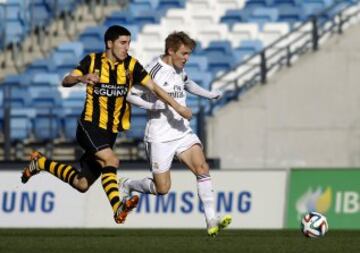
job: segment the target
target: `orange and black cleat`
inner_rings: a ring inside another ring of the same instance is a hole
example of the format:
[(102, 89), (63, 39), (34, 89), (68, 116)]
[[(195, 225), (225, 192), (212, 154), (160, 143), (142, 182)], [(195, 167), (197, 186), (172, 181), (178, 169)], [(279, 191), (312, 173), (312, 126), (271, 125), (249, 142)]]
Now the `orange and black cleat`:
[(115, 222), (119, 224), (123, 224), (129, 212), (133, 210), (137, 205), (139, 200), (139, 196), (135, 195), (129, 198), (124, 198), (115, 215), (114, 216)]
[(40, 169), (38, 165), (38, 159), (42, 157), (44, 155), (37, 151), (33, 151), (30, 157), (30, 161), (28, 166), (24, 168), (21, 179), (22, 183), (26, 184), (28, 180), (33, 176), (39, 173), (40, 171)]

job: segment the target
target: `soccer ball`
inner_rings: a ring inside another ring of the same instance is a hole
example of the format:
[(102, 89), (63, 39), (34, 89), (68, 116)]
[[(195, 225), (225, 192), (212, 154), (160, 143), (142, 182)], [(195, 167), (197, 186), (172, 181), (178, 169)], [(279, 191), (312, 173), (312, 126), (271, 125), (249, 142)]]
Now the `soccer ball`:
[(324, 236), (328, 230), (328, 223), (326, 217), (320, 213), (314, 212), (310, 212), (303, 217), (301, 221), (301, 230), (303, 234), (307, 237), (316, 238)]

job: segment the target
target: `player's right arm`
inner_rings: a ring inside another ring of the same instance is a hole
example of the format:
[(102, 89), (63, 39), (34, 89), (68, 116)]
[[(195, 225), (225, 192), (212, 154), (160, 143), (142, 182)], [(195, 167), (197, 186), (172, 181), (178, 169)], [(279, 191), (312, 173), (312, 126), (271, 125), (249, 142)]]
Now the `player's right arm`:
[(79, 83), (90, 84), (94, 84), (99, 82), (99, 77), (98, 75), (93, 73), (89, 73), (90, 63), (91, 63), (91, 59), (90, 55), (88, 55), (83, 59), (82, 59), (78, 65), (70, 74), (66, 75), (62, 82), (62, 86), (67, 87), (71, 87)]

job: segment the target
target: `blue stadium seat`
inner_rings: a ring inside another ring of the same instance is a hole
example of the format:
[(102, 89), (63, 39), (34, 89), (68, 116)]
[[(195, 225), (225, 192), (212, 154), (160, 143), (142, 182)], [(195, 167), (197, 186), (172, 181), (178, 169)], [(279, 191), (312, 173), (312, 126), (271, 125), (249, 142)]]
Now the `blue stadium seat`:
[(64, 128), (64, 134), (66, 139), (72, 141), (76, 139), (76, 136), (77, 122), (81, 114), (82, 110), (82, 108), (78, 107), (67, 107), (63, 109), (63, 113), (62, 124)]
[(272, 6), (279, 8), (280, 7), (299, 6), (303, 1), (299, 0), (273, 0)]
[(206, 71), (204, 72), (194, 72), (188, 73), (190, 79), (197, 83), (199, 85), (206, 89), (210, 90), (210, 85), (214, 75), (210, 72)]
[(84, 44), (84, 55), (81, 57), (85, 57), (85, 55), (92, 53), (103, 52), (105, 50), (105, 46), (103, 41), (96, 41), (98, 42), (94, 42), (91, 44)]
[(104, 26), (107, 27), (114, 25), (118, 25), (121, 24), (127, 27), (127, 25), (133, 24), (133, 16), (131, 10), (130, 12), (124, 11), (113, 11), (110, 16), (106, 17), (105, 21), (104, 22)]
[(147, 10), (145, 11), (141, 11), (137, 13), (133, 13), (133, 23), (137, 25), (142, 28), (144, 25), (149, 24), (155, 24), (160, 22), (161, 13), (159, 11), (151, 10)]
[(232, 46), (230, 42), (231, 41), (223, 40), (220, 40), (216, 41), (211, 41), (207, 48), (203, 49), (203, 50), (202, 54), (208, 57), (222, 57), (231, 56), (232, 52)]
[(157, 9), (158, 10), (163, 13), (166, 13), (167, 10), (171, 8), (184, 8), (185, 6), (185, 1), (183, 0), (159, 0), (159, 3)]
[(61, 82), (59, 75), (56, 73), (36, 73), (38, 74), (34, 74), (31, 80), (31, 83), (32, 87), (44, 87), (44, 88), (52, 86), (55, 87), (57, 87)]
[(234, 49), (234, 55), (238, 63), (242, 62), (245, 58), (245, 57), (250, 56), (253, 54), (262, 50), (263, 46), (262, 42), (259, 40), (245, 40), (240, 43), (240, 46)]
[(4, 105), (4, 93), (3, 86), (0, 86), (0, 107), (3, 107)]
[(55, 87), (29, 87), (28, 89), (30, 93), (31, 97), (31, 106), (34, 108), (52, 108), (59, 107), (61, 104), (61, 96), (57, 88)]
[(60, 44), (53, 52), (52, 57), (54, 60), (58, 60), (55, 58), (68, 59), (74, 59), (75, 57), (75, 61), (81, 60), (80, 59), (83, 54), (84, 47), (82, 43), (80, 42), (67, 42)]
[(301, 6), (283, 6), (279, 8), (279, 11), (278, 22), (286, 22), (290, 24), (290, 25), (295, 23), (297, 22), (304, 21), (306, 18), (304, 14), (303, 7)]
[(196, 55), (192, 55), (187, 63), (185, 68), (186, 72), (202, 72), (207, 71), (208, 67), (208, 61), (206, 56)]
[(104, 43), (104, 37), (103, 37), (106, 30), (106, 27), (104, 26), (93, 26), (85, 29), (85, 31), (79, 36), (79, 40), (84, 44), (82, 45), (86, 45), (95, 43), (100, 42)]
[(267, 7), (272, 5), (273, 4), (273, 0), (247, 0), (245, 4), (244, 9), (248, 10), (252, 10), (261, 7)]
[(134, 110), (132, 113), (131, 123), (131, 127), (130, 130), (126, 131), (125, 134), (127, 138), (138, 140), (142, 140), (144, 136), (144, 132), (147, 119), (146, 113), (143, 109), (141, 113), (134, 113)]
[(13, 43), (18, 43), (22, 41), (26, 33), (26, 31), (25, 27), (21, 21), (17, 19), (7, 19), (5, 25), (5, 43), (4, 41), (5, 46), (10, 44)]
[(12, 108), (11, 112), (10, 113), (10, 137), (12, 141), (24, 141), (24, 140), (29, 138), (31, 134), (32, 128), (32, 121), (35, 117), (35, 110), (31, 108)]
[(226, 11), (225, 15), (221, 17), (220, 22), (230, 25), (229, 26), (231, 29), (233, 25), (237, 23), (244, 22), (246, 21), (246, 18), (243, 17), (248, 13), (243, 11), (245, 10), (239, 9), (231, 9)]
[(34, 137), (35, 137), (37, 141), (48, 141), (60, 136), (60, 120), (62, 112), (62, 108), (36, 108), (35, 110), (36, 114), (36, 118), (33, 119), (33, 127)]
[(27, 74), (31, 75), (47, 73), (52, 73), (56, 72), (56, 67), (54, 64), (54, 62), (47, 59), (41, 59), (33, 61), (27, 68), (26, 71)]
[(264, 8), (260, 7), (255, 9), (254, 9), (250, 16), (248, 17), (247, 18), (247, 22), (253, 22), (258, 23), (258, 24), (261, 28), (265, 23), (270, 22), (276, 22), (278, 19), (278, 14), (279, 16), (278, 9), (276, 8)]
[(50, 6), (43, 0), (32, 0), (31, 2), (30, 0), (29, 8), (33, 25), (38, 26), (46, 26), (50, 21), (53, 17), (54, 13), (52, 11)]

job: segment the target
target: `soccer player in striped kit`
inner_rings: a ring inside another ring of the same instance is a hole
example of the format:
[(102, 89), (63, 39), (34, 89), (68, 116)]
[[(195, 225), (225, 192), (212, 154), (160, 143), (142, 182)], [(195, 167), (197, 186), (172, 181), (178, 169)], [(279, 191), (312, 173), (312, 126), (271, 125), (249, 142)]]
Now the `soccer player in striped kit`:
[[(231, 222), (231, 216), (227, 215), (221, 218), (215, 213), (215, 204), (212, 181), (203, 151), (201, 142), (197, 136), (190, 127), (189, 120), (183, 117), (174, 110), (163, 103), (155, 96), (137, 85), (132, 88), (127, 97), (128, 101), (140, 107), (148, 110), (148, 118), (144, 138), (147, 154), (149, 158), (153, 177), (136, 180), (120, 177), (120, 188), (122, 192), (128, 192), (129, 194), (133, 191), (158, 195), (167, 194), (171, 186), (170, 169), (173, 159), (175, 155), (196, 176), (196, 180), (199, 198), (203, 203), (208, 235), (212, 236), (216, 236), (218, 232), (228, 226)], [(217, 99), (223, 94), (219, 91), (209, 91), (204, 89), (191, 80), (184, 71), (184, 67), (196, 45), (195, 41), (183, 32), (174, 32), (167, 37), (165, 43), (165, 54), (153, 60), (146, 68), (153, 80), (158, 84), (181, 105), (186, 106), (186, 92), (210, 99)]]

